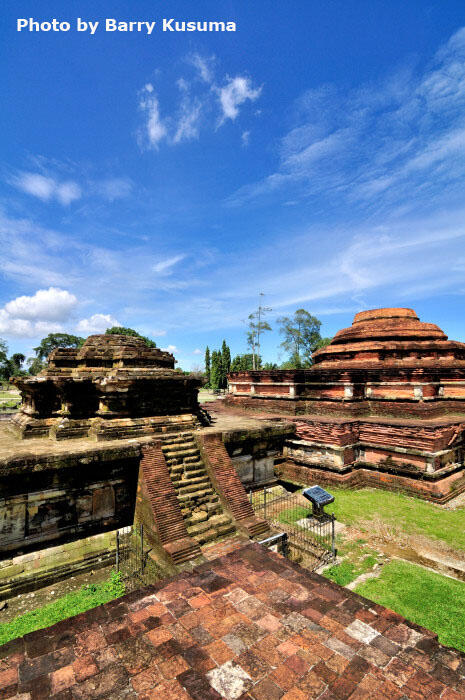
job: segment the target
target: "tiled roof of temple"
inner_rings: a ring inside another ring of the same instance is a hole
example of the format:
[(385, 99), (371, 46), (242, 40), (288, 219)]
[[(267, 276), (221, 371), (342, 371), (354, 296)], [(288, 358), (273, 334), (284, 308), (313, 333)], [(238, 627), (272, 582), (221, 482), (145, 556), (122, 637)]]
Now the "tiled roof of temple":
[(435, 635), (393, 612), (263, 549), (259, 544), (252, 544), (171, 579), (167, 580), (0, 647), (0, 693), (2, 698), (84, 700), (93, 698), (191, 700), (341, 700), (420, 700), (424, 698), (454, 700), (465, 699), (465, 654), (439, 645)]
[(316, 368), (333, 367), (340, 365), (348, 366), (374, 362), (386, 365), (404, 363), (410, 366), (422, 366), (440, 361), (441, 364), (465, 362), (465, 344), (457, 341), (449, 341), (446, 334), (435, 324), (421, 322), (413, 310), (405, 308), (384, 308), (361, 312), (355, 315), (352, 326), (338, 331), (330, 344), (314, 353), (313, 357)]

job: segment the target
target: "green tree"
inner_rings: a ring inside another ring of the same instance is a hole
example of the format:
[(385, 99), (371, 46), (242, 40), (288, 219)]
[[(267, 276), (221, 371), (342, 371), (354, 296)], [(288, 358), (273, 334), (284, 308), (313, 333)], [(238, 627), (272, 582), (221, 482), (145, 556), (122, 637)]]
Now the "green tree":
[(25, 354), (20, 353), (15, 353), (9, 358), (10, 372), (11, 376), (20, 376), (26, 374), (22, 368), (23, 364), (26, 360)]
[(231, 354), (230, 349), (225, 340), (223, 340), (221, 352), (221, 357), (222, 363), (221, 361), (222, 371), (222, 388), (227, 388), (227, 375), (229, 374), (231, 366)]
[(314, 352), (325, 347), (331, 343), (333, 339), (332, 337), (322, 337), (316, 344), (313, 350), (313, 352)]
[(213, 351), (211, 355), (211, 365), (210, 382), (210, 386), (213, 391), (217, 391), (221, 388), (222, 372), (221, 354), (217, 351)]
[(207, 345), (205, 352), (205, 368), (206, 382), (206, 386), (210, 386), (210, 382), (211, 362), (210, 351), (208, 346)]
[(262, 362), (261, 361), (261, 357), (257, 356), (253, 357), (252, 353), (247, 353), (240, 355), (236, 355), (233, 359), (231, 363), (230, 372), (247, 371), (253, 370), (254, 360), (255, 358), (255, 364), (257, 369), (261, 369)]
[(37, 359), (44, 361), (55, 348), (62, 347), (78, 348), (81, 347), (85, 340), (84, 338), (64, 333), (52, 333), (41, 340), (40, 344), (34, 350)]
[(11, 373), (11, 368), (10, 363), (8, 359), (8, 346), (5, 340), (0, 338), (0, 381), (8, 381)]
[(285, 336), (280, 346), (290, 355), (289, 362), (293, 368), (309, 367), (312, 363), (312, 354), (321, 338), (320, 332), (321, 322), (304, 309), (298, 309), (292, 317), (282, 317), (277, 320), (280, 325), (280, 333)]
[(115, 326), (106, 330), (104, 334), (113, 334), (124, 335), (128, 336), (137, 337), (141, 339), (145, 342), (148, 347), (155, 348), (157, 347), (156, 343), (152, 340), (147, 337), (142, 335), (135, 330), (127, 327), (119, 327)]
[(265, 362), (262, 368), (264, 370), (273, 370), (278, 369), (278, 365), (275, 363), (269, 362)]
[(27, 362), (28, 368), (28, 373), (34, 376), (38, 374), (46, 367), (46, 363), (42, 361), (37, 357), (33, 358), (28, 358)]

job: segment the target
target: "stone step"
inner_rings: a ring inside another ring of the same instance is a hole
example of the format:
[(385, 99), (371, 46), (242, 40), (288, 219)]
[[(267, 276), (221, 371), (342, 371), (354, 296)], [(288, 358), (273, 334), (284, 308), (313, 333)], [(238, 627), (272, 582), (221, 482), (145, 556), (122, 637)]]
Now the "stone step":
[(201, 462), (202, 460), (200, 456), (200, 453), (196, 454), (198, 455), (188, 456), (184, 458), (184, 462), (187, 464), (193, 463), (199, 461)]
[[(175, 487), (177, 491), (178, 495), (197, 492), (203, 488), (203, 487), (207, 488), (211, 485), (207, 476), (203, 478), (195, 479), (192, 480), (193, 484), (188, 481), (182, 482), (176, 482)], [(182, 487), (178, 484), (183, 483)]]
[(162, 450), (164, 454), (172, 452), (175, 453), (181, 452), (187, 449), (193, 449), (197, 447), (194, 441), (186, 441), (178, 443), (170, 443), (162, 446)]
[(192, 471), (188, 470), (184, 470), (183, 472), (189, 480), (207, 475), (207, 473), (205, 469), (200, 469), (196, 470), (192, 470)]
[(208, 489), (200, 490), (197, 492), (193, 492), (185, 494), (179, 494), (177, 497), (179, 501), (183, 501), (194, 500), (194, 498), (201, 498), (206, 496), (210, 496), (214, 494), (213, 488), (206, 488)]
[(187, 456), (194, 456), (198, 457), (199, 453), (197, 448), (183, 448), (184, 449), (177, 451), (172, 451), (164, 453), (165, 459), (168, 463), (173, 459), (179, 459), (180, 457), (184, 458)]

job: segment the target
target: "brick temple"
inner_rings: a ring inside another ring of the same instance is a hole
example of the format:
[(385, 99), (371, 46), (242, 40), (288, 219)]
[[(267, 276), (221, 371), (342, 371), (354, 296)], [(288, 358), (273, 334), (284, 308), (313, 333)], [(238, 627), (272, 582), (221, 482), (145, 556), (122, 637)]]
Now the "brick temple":
[(464, 462), (465, 397), (465, 343), (450, 340), (436, 324), (421, 322), (412, 309), (386, 308), (362, 312), (355, 315), (352, 326), (339, 331), (329, 345), (314, 353), (314, 365), (310, 369), (238, 372), (229, 376), (230, 393), (225, 402), (229, 410), (243, 409), (290, 418), (296, 424), (296, 436), (287, 442), (286, 452), (287, 460), (282, 468), (283, 476), (304, 483), (326, 482), (351, 485), (371, 485), (403, 490), (439, 502), (445, 502), (465, 489)]
[(84, 437), (89, 437), (98, 440), (148, 435), (176, 428), (176, 424), (193, 427), (199, 409), (197, 397), (201, 380), (193, 376), (186, 376), (174, 369), (175, 360), (173, 354), (149, 347), (141, 338), (110, 334), (89, 336), (81, 348), (57, 348), (49, 355), (47, 367), (36, 376), (13, 378), (22, 395), (22, 403), (18, 414), (11, 422), (20, 438), (47, 437), (57, 440)]

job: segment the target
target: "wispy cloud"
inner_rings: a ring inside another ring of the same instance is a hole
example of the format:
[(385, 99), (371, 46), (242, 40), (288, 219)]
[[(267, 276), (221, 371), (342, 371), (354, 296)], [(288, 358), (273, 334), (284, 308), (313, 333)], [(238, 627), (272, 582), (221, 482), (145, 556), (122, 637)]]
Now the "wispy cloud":
[(404, 69), (386, 77), (378, 85), (370, 84), (345, 92), (333, 85), (325, 85), (306, 91), (295, 103), (296, 125), (281, 138), (279, 167), (260, 181), (243, 186), (229, 198), (228, 203), (234, 205), (260, 200), (278, 192), (287, 200), (291, 191), (304, 198), (317, 197), (378, 209), (408, 201), (411, 208), (419, 202), (451, 194), (450, 186), (457, 185), (465, 172), (465, 29), (461, 29), (439, 51), (425, 70)]
[(21, 172), (12, 179), (12, 184), (24, 192), (45, 201), (54, 200), (65, 206), (76, 200), (80, 199), (82, 194), (81, 189), (77, 183), (73, 181), (64, 181), (60, 182), (51, 177), (47, 177), (39, 173)]
[(156, 263), (152, 266), (153, 271), (159, 274), (169, 274), (172, 268), (179, 262), (186, 257), (183, 255), (178, 255), (167, 259), (160, 261)]
[[(172, 145), (191, 140), (198, 139), (202, 128), (212, 130), (221, 126), (228, 120), (234, 121), (238, 118), (241, 106), (247, 101), (254, 102), (261, 95), (262, 87), (255, 87), (251, 78), (239, 75), (233, 77), (227, 76), (217, 79), (215, 72), (215, 57), (204, 57), (197, 54), (189, 54), (184, 62), (194, 68), (196, 74), (179, 76), (174, 82), (179, 91), (177, 107), (172, 111), (162, 113), (159, 94), (152, 83), (146, 83), (139, 93), (139, 107), (144, 117), (143, 124), (138, 133), (139, 147), (157, 150), (162, 142)], [(249, 131), (242, 140), (245, 144)]]
[(223, 87), (217, 89), (222, 111), (222, 115), (220, 119), (220, 125), (227, 119), (235, 120), (239, 114), (239, 106), (243, 104), (246, 100), (255, 101), (260, 95), (263, 88), (253, 88), (250, 78), (238, 76), (233, 78), (227, 78), (226, 83)]

